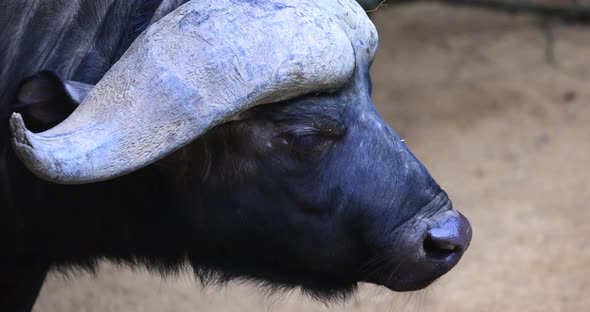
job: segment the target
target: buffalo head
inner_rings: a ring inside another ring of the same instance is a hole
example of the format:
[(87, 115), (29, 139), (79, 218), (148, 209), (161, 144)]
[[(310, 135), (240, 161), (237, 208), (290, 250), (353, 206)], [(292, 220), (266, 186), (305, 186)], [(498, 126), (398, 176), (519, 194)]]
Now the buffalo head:
[(148, 167), (157, 167), (174, 179), (162, 179), (161, 183), (177, 183), (173, 190), (174, 204), (182, 208), (182, 239), (187, 257), (201, 276), (254, 278), (275, 285), (300, 286), (327, 295), (354, 288), (358, 281), (372, 282), (399, 291), (422, 289), (457, 264), (472, 239), (469, 223), (453, 206), (445, 193), (394, 132), (380, 117), (372, 104), (369, 71), (377, 46), (377, 32), (363, 10), (354, 1), (308, 0), (292, 5), (291, 1), (191, 1), (161, 19), (140, 36), (66, 120), (45, 132), (31, 133), (17, 113), (11, 120), (14, 147), (24, 164), (40, 178), (68, 185), (121, 179), (123, 175)]

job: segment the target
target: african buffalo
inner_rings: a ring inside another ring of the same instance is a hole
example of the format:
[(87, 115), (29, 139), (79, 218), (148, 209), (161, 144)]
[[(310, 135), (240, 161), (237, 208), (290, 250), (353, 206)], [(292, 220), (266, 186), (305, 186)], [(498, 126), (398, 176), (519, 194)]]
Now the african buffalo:
[(372, 282), (400, 292), (421, 289), (451, 269), (460, 259), (472, 239), (470, 224), (452, 205), (448, 197), (390, 127), (379, 116), (372, 104), (369, 71), (377, 46), (377, 32), (361, 7), (353, 0), (255, 0), (143, 0), (123, 1), (107, 0), (38, 1), (4, 0), (0, 14), (0, 116), (4, 126), (0, 147), (0, 240), (3, 252), (0, 265), (0, 311), (30, 311), (48, 270), (80, 267), (92, 270), (100, 259), (147, 267), (165, 274), (188, 264), (203, 282), (247, 278), (277, 288), (297, 287), (321, 300), (342, 298), (355, 289), (358, 282)]

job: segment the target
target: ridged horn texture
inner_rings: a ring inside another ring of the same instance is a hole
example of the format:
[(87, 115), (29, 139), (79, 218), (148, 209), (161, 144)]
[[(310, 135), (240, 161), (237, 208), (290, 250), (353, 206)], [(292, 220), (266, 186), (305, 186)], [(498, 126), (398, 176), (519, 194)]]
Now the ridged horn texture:
[(71, 116), (54, 128), (36, 134), (27, 130), (20, 115), (14, 114), (10, 121), (14, 148), (25, 165), (41, 178), (58, 183), (77, 184), (106, 180), (137, 170), (162, 158), (194, 140), (211, 128), (232, 118), (235, 114), (257, 105), (282, 101), (306, 93), (339, 88), (350, 79), (359, 58), (373, 58), (377, 43), (377, 33), (361, 7), (353, 0), (306, 0), (294, 2), (290, 0), (261, 1), (239, 0), (196, 0), (187, 2), (152, 25), (136, 40), (121, 58), (105, 75)]

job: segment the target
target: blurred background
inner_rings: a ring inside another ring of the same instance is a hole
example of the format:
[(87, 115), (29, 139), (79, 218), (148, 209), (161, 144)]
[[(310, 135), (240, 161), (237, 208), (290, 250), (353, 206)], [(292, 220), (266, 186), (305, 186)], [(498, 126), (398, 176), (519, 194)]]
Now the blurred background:
[[(232, 283), (229, 287), (202, 289), (189, 273), (164, 280), (140, 270), (133, 271), (105, 263), (95, 278), (85, 273), (67, 277), (52, 274), (42, 290), (35, 312), (183, 311), (437, 311), (590, 311), (590, 25), (526, 13), (514, 14), (504, 8), (494, 9), (419, 1), (390, 2), (365, 1), (380, 34), (380, 49), (373, 66), (374, 100), (379, 111), (450, 195), (455, 205), (472, 221), (474, 236), (471, 247), (457, 267), (426, 290), (415, 293), (396, 293), (364, 284), (359, 294), (349, 302), (326, 306), (303, 297), (296, 292), (282, 296), (266, 296), (256, 288)], [(530, 0), (527, 5), (571, 5), (580, 12), (587, 10), (584, 1), (556, 0)]]

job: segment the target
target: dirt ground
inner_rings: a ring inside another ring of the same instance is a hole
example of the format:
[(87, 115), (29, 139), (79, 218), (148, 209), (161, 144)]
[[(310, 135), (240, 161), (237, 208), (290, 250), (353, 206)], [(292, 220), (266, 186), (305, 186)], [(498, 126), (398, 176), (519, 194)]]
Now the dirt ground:
[(85, 274), (67, 279), (53, 274), (44, 287), (35, 312), (66, 312), (261, 311), (455, 311), (590, 311), (590, 77), (590, 27), (553, 25), (555, 64), (548, 63), (546, 33), (537, 20), (469, 9), (452, 9), (434, 5), (381, 9), (373, 18), (380, 32), (381, 47), (373, 69), (375, 86), (374, 99), (379, 110), (451, 196), (456, 206), (472, 221), (474, 238), (470, 249), (456, 268), (428, 289), (413, 294), (399, 294), (364, 284), (357, 298), (347, 303), (327, 307), (295, 294), (283, 297), (266, 297), (247, 285), (235, 285), (220, 289), (203, 289), (187, 274), (175, 279), (163, 280), (139, 270), (134, 272), (105, 264), (95, 279)]

